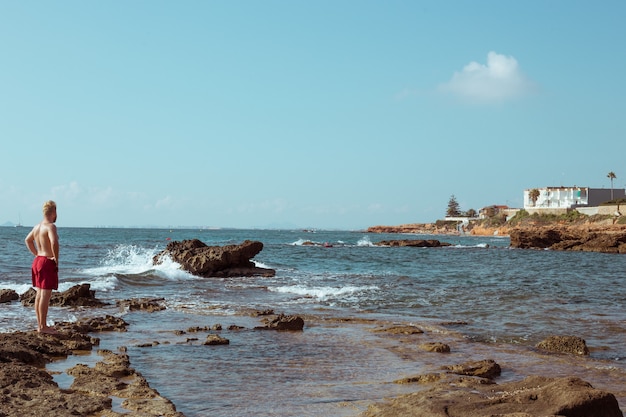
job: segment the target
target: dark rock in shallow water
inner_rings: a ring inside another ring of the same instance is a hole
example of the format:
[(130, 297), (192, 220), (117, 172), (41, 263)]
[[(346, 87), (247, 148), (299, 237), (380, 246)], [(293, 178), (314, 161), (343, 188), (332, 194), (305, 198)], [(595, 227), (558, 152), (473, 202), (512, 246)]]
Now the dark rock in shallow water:
[(565, 353), (581, 355), (589, 355), (589, 350), (584, 339), (574, 336), (550, 336), (537, 344), (536, 347), (540, 349), (558, 353)]
[(496, 416), (536, 417), (559, 416), (582, 417), (624, 417), (613, 394), (595, 389), (588, 383), (576, 377), (552, 378), (532, 376), (520, 381), (501, 384), (485, 384), (483, 380), (465, 376), (454, 380), (451, 375), (445, 376), (428, 375), (421, 378), (417, 377), (397, 382), (418, 382), (422, 384), (432, 383), (430, 388), (372, 405), (360, 417), (411, 417), (418, 416), (441, 417), (473, 417)]
[(214, 246), (209, 246), (194, 238), (193, 240), (175, 241), (169, 243), (164, 251), (155, 256), (153, 260), (155, 265), (161, 263), (163, 258), (168, 256), (174, 261), (180, 264), (182, 268), (194, 275), (206, 277), (266, 276), (270, 277), (275, 275), (275, 270), (257, 267), (251, 260), (263, 249), (263, 242), (247, 240), (238, 245)]
[(267, 319), (263, 321), (267, 324), (265, 326), (261, 326), (255, 327), (255, 329), (262, 330), (294, 331), (302, 331), (304, 326), (304, 321), (301, 317), (297, 316), (286, 316), (282, 314), (272, 319)]
[[(83, 284), (79, 285), (76, 285), (63, 292), (59, 292), (53, 291), (50, 301), (50, 306), (73, 307), (81, 306), (100, 307), (107, 304), (95, 298), (95, 291), (90, 289), (90, 284)], [(34, 305), (36, 294), (36, 290), (32, 288), (20, 296), (23, 306), (30, 306)]]
[(14, 290), (10, 289), (0, 289), (0, 303), (5, 303), (17, 300), (19, 300), (19, 296)]
[(412, 240), (409, 239), (405, 240), (392, 240), (382, 241), (374, 244), (380, 246), (403, 247), (442, 247), (451, 246), (451, 243), (441, 242), (438, 240), (433, 239), (425, 240), (420, 239)]

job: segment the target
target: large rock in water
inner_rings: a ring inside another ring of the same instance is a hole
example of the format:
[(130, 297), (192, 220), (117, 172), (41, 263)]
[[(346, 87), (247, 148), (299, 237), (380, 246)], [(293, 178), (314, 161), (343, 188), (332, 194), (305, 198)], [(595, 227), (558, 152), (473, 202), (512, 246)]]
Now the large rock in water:
[(169, 257), (174, 261), (180, 264), (182, 268), (194, 275), (205, 277), (261, 276), (270, 277), (275, 275), (275, 270), (257, 267), (251, 260), (263, 249), (263, 242), (247, 240), (237, 245), (215, 246), (209, 246), (197, 239), (177, 241), (169, 242), (166, 249), (154, 257), (153, 261), (155, 265), (162, 262), (163, 257)]
[(515, 248), (530, 249), (544, 249), (611, 253), (626, 253), (626, 231), (622, 230), (589, 230), (582, 228), (559, 226), (552, 226), (548, 227), (517, 228), (510, 231), (511, 247)]
[(532, 376), (521, 381), (498, 384), (485, 384), (479, 380), (459, 379), (453, 381), (446, 379), (435, 383), (428, 389), (395, 398), (382, 403), (371, 405), (360, 417), (413, 417), (417, 416), (440, 417), (483, 417), (487, 416), (536, 417), (624, 417), (613, 394), (593, 388), (590, 384), (576, 377), (552, 378)]

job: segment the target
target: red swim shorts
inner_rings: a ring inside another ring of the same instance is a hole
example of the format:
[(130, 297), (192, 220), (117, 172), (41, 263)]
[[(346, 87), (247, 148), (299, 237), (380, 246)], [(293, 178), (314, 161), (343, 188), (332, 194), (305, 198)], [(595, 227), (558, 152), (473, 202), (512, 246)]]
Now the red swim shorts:
[(41, 289), (58, 290), (58, 269), (56, 263), (52, 260), (44, 256), (38, 256), (33, 260), (32, 269), (32, 286)]

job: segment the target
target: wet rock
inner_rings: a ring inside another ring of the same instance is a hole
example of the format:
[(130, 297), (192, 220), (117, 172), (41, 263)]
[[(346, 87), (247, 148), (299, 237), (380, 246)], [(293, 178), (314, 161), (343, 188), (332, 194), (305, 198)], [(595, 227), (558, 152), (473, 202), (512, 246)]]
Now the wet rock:
[(441, 242), (439, 240), (431, 239), (426, 240), (420, 239), (407, 239), (403, 240), (389, 240), (381, 241), (374, 244), (377, 246), (403, 247), (442, 247), (451, 246), (451, 243)]
[(105, 323), (121, 323), (110, 316), (104, 319), (93, 319), (81, 323), (60, 323), (55, 326), (60, 333), (53, 336), (30, 332), (16, 332), (8, 334), (0, 334), (0, 417), (50, 416), (61, 417), (96, 415), (103, 416), (116, 416), (121, 415), (112, 411), (111, 395), (125, 399), (121, 406), (135, 412), (131, 415), (152, 416), (183, 417), (168, 400), (160, 396), (156, 390), (151, 389), (143, 377), (130, 367), (128, 356), (124, 354), (115, 354), (109, 351), (99, 351), (104, 359), (91, 368), (84, 365), (78, 365), (67, 371), (75, 378), (71, 390), (60, 389), (50, 374), (43, 369), (46, 363), (71, 354), (75, 351), (91, 350), (98, 340), (76, 330), (91, 330)]
[(14, 290), (10, 289), (0, 289), (0, 303), (7, 303), (12, 301), (19, 300), (19, 295)]
[(428, 384), (436, 382), (442, 379), (444, 375), (437, 373), (429, 373), (431, 374), (419, 375), (417, 376), (404, 378), (394, 381), (394, 383), (399, 384), (411, 384), (415, 383), (420, 384)]
[(419, 345), (418, 348), (424, 351), (430, 352), (441, 353), (450, 353), (450, 346), (446, 344), (438, 342), (427, 342), (429, 343), (424, 343)]
[(415, 326), (409, 325), (398, 325), (394, 326), (383, 328), (372, 330), (378, 333), (399, 334), (406, 335), (423, 334), (425, 332), (419, 328)]
[(304, 326), (304, 321), (302, 317), (296, 316), (286, 316), (282, 314), (272, 319), (263, 320), (266, 324), (265, 326), (261, 326), (255, 327), (255, 329), (262, 330), (294, 331), (302, 331)]
[(175, 241), (169, 243), (164, 251), (157, 255), (153, 259), (154, 264), (159, 264), (165, 256), (180, 264), (181, 268), (195, 275), (203, 277), (226, 277), (249, 276), (263, 276), (270, 277), (275, 275), (275, 270), (257, 267), (251, 260), (264, 248), (262, 242), (247, 240), (238, 245), (214, 246), (209, 246), (196, 239), (191, 240)]
[(540, 349), (558, 353), (566, 353), (580, 355), (589, 355), (589, 350), (584, 339), (574, 336), (550, 336), (537, 344), (536, 347)]
[(613, 394), (595, 389), (588, 383), (576, 377), (552, 378), (533, 376), (520, 381), (503, 384), (484, 385), (477, 380), (467, 380), (462, 384), (451, 384), (449, 380), (438, 381), (429, 389), (406, 395), (378, 404), (371, 405), (366, 412), (362, 413), (360, 417), (409, 417), (418, 416), (441, 417), (473, 417), (496, 416), (542, 417), (553, 416), (587, 417), (624, 417)]
[[(86, 307), (100, 307), (107, 304), (95, 298), (95, 290), (90, 290), (90, 284), (87, 283), (74, 286), (67, 290), (62, 292), (53, 291), (50, 301), (50, 306), (73, 307), (81, 306)], [(23, 306), (30, 306), (34, 305), (36, 294), (36, 290), (32, 288), (20, 296)]]
[(626, 253), (626, 231), (613, 229), (597, 230), (590, 230), (586, 228), (578, 227), (556, 226), (533, 227), (515, 228), (510, 231), (510, 244), (512, 248), (533, 249), (543, 249), (612, 253)]
[(166, 299), (162, 298), (132, 298), (134, 299), (120, 300), (116, 301), (116, 305), (123, 309), (127, 309), (130, 311), (138, 311), (153, 312), (165, 310), (167, 306), (163, 305)]
[(84, 334), (88, 333), (112, 331), (125, 332), (127, 329), (128, 323), (121, 318), (110, 315), (106, 315), (103, 317), (99, 317), (80, 320), (74, 323), (58, 323), (54, 326), (59, 330), (68, 332), (72, 332)]
[(204, 343), (202, 344), (207, 345), (227, 345), (230, 343), (229, 340), (218, 335), (214, 334), (209, 334), (211, 335), (208, 335)]
[(479, 361), (472, 361), (459, 365), (445, 366), (441, 368), (451, 373), (461, 375), (473, 376), (482, 378), (493, 379), (501, 374), (501, 368), (494, 360), (483, 360)]

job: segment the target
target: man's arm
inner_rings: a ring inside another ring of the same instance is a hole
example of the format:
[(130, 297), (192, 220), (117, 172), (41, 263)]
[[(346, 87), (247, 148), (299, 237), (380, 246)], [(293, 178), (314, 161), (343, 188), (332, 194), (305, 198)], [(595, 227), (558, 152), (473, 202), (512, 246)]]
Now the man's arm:
[(33, 228), (29, 233), (25, 239), (25, 243), (28, 248), (33, 255), (37, 257), (37, 250), (35, 246), (35, 228)]

